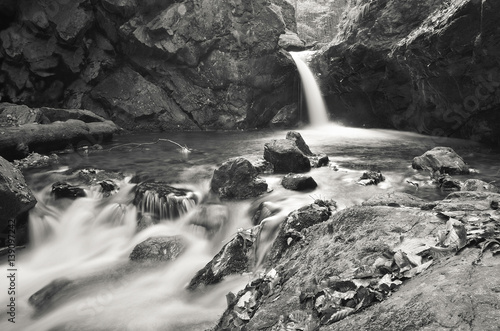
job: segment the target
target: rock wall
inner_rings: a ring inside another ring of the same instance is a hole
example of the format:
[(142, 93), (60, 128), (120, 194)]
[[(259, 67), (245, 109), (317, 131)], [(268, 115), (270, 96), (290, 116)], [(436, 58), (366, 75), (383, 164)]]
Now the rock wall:
[(314, 63), (317, 71), (322, 73), (321, 83), (329, 105), (335, 118), (350, 124), (393, 128), (435, 135), (462, 137), (495, 144), (500, 144), (500, 130), (497, 124), (500, 119), (500, 28), (497, 23), (500, 18), (500, 2), (493, 0), (467, 0), (445, 1), (419, 0), (406, 1), (384, 0), (362, 0), (348, 11), (342, 24), (343, 28), (336, 41), (321, 50)]
[(287, 31), (296, 31), (294, 7), (286, 0), (257, 0), (253, 1), (231, 0), (187, 0), (181, 1), (139, 0), (20, 0), (2, 4), (2, 21), (0, 25), (0, 101), (24, 104), (33, 107), (83, 108), (91, 110), (127, 129), (225, 129), (258, 127), (267, 124), (282, 107), (294, 102), (293, 87), (294, 63), (278, 46), (279, 37)]

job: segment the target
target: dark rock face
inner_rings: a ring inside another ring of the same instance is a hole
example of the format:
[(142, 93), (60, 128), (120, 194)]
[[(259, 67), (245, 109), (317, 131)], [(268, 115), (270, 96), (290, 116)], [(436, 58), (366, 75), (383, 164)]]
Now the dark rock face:
[(464, 161), (452, 148), (446, 147), (436, 147), (431, 150), (426, 152), (422, 156), (414, 157), (412, 164), (412, 168), (419, 170), (429, 170), (433, 172), (438, 171), (443, 174), (469, 174), (469, 168)]
[(70, 184), (69, 183), (57, 182), (52, 185), (52, 193), (55, 197), (56, 199), (65, 198), (74, 199), (82, 197), (86, 197), (86, 194), (83, 188), (78, 187)]
[(23, 176), (20, 171), (4, 158), (0, 157), (0, 220), (1, 228), (3, 229), (9, 219), (13, 219), (22, 213), (27, 211), (36, 205), (36, 200), (33, 194), (26, 184)]
[(450, 2), (438, 2), (430, 0), (419, 0), (407, 1), (403, 4), (393, 1), (374, 1), (364, 0), (351, 7), (342, 23), (337, 42), (326, 47), (315, 60), (315, 69), (321, 73), (321, 85), (331, 109), (335, 109), (335, 117), (352, 124), (394, 128), (441, 136), (456, 136), (496, 144), (500, 143), (500, 129), (494, 124), (499, 122), (499, 92), (500, 32), (497, 27), (500, 16), (500, 2), (493, 0), (462, 0)]
[(300, 191), (313, 189), (317, 187), (317, 184), (314, 179), (310, 176), (299, 174), (287, 174), (282, 180), (281, 184), (284, 188), (292, 190), (296, 190)]
[(186, 240), (180, 236), (173, 236), (169, 237), (160, 237), (150, 238), (135, 246), (129, 257), (131, 261), (152, 262), (162, 262), (175, 260), (180, 255), (184, 252), (187, 246)]
[(311, 169), (310, 161), (296, 145), (295, 141), (287, 139), (278, 139), (264, 145), (264, 159), (273, 164), (275, 172), (280, 172), (284, 173), (291, 172), (297, 173), (306, 172)]
[(280, 48), (279, 41), (289, 40), (296, 29), (294, 8), (288, 1), (280, 0), (250, 2), (225, 0), (215, 2), (183, 1), (91, 0), (60, 1), (48, 7), (43, 0), (23, 1), (9, 2), (13, 7), (1, 12), (12, 13), (9, 19), (2, 20), (0, 35), (0, 81), (0, 100), (36, 107), (81, 108), (88, 109), (128, 129), (162, 129), (166, 130), (255, 128), (267, 125), (280, 109), (296, 100), (293, 90), (293, 76), (295, 67), (290, 57)]
[(211, 190), (217, 194), (218, 194), (221, 199), (246, 199), (251, 197), (255, 197), (267, 192), (268, 186), (264, 179), (259, 178), (257, 169), (253, 166), (249, 160), (240, 157), (231, 159), (223, 163), (219, 168), (215, 170), (211, 183)]

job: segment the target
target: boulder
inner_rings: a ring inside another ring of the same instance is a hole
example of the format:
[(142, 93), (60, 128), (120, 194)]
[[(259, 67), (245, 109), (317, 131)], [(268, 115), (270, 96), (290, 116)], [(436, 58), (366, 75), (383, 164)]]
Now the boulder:
[(325, 166), (328, 166), (329, 162), (329, 158), (326, 154), (320, 153), (321, 154), (316, 154), (312, 156), (308, 156), (308, 157), (310, 161), (312, 169), (313, 168), (317, 168)]
[(257, 232), (261, 230), (256, 227), (252, 229), (239, 231), (218, 253), (203, 269), (199, 270), (187, 286), (187, 289), (194, 290), (218, 283), (223, 280), (226, 276), (239, 274), (252, 270), (254, 259), (254, 249), (253, 245), (256, 238)]
[(440, 173), (444, 173), (452, 175), (455, 174), (469, 174), (469, 168), (462, 158), (451, 148), (447, 147), (436, 147), (426, 152), (422, 155), (414, 158), (412, 164), (412, 168), (419, 170), (429, 170), (433, 172), (439, 171)]
[[(489, 216), (482, 218), (493, 223), (487, 226), (480, 226), (477, 219), (458, 221), (454, 219), (446, 220), (432, 212), (410, 207), (370, 206), (354, 206), (337, 212), (332, 218), (306, 227), (299, 223), (299, 228), (304, 227), (299, 233), (293, 228), (286, 231), (284, 223), (269, 255), (266, 272), (252, 281), (234, 297), (230, 298), (227, 309), (214, 330), (240, 329), (253, 330), (284, 330), (289, 326), (301, 330), (398, 330), (402, 328), (439, 329), (452, 319), (454, 327), (469, 328), (471, 321), (462, 319), (473, 307), (486, 300), (484, 313), (475, 315), (471, 322), (484, 330), (495, 330), (498, 311), (494, 308), (500, 299), (492, 293), (500, 286), (494, 275), (500, 263), (494, 255), (498, 253), (498, 248), (492, 247), (490, 252), (480, 253), (485, 247), (471, 242), (466, 246), (468, 237), (475, 237), (481, 230), (486, 237), (491, 234), (491, 230), (500, 228), (499, 219), (491, 220)], [(428, 308), (447, 306), (446, 311)], [(279, 243), (281, 250), (274, 249)]]
[(282, 256), (286, 254), (287, 250), (291, 248), (301, 241), (304, 237), (303, 230), (304, 230), (314, 225), (327, 221), (336, 207), (335, 203), (326, 203), (321, 200), (319, 200), (312, 204), (302, 207), (297, 210), (290, 213), (284, 222), (280, 225), (278, 234), (267, 256), (267, 260), (266, 264), (270, 266), (274, 265)]
[(87, 195), (84, 189), (80, 187), (74, 186), (68, 183), (61, 182), (57, 182), (52, 185), (52, 188), (51, 193), (54, 195), (55, 199), (67, 198), (70, 199), (75, 199), (88, 196)]
[(312, 156), (314, 155), (311, 151), (309, 147), (304, 140), (299, 132), (293, 131), (289, 131), (286, 135), (286, 139), (290, 140), (295, 142), (296, 145), (303, 154), (307, 156)]
[(129, 259), (133, 261), (150, 262), (160, 262), (173, 261), (184, 252), (187, 246), (186, 240), (181, 236), (170, 236), (168, 237), (157, 237), (149, 238), (146, 240), (135, 246), (129, 257)]
[(460, 191), (462, 186), (461, 182), (453, 178), (446, 173), (438, 176), (434, 180), (438, 185), (442, 191)]
[(264, 179), (259, 178), (257, 169), (253, 166), (249, 160), (240, 157), (236, 158), (230, 159), (222, 164), (219, 168), (215, 170), (211, 182), (211, 191), (219, 195), (220, 199), (245, 199), (258, 196), (266, 192), (267, 192), (268, 186)]
[(486, 191), (495, 193), (499, 193), (499, 189), (494, 185), (490, 183), (488, 183), (478, 179), (467, 179), (466, 181), (462, 183), (461, 188), (462, 191)]
[(21, 172), (5, 159), (0, 156), (0, 222), (2, 230), (5, 226), (7, 221), (15, 218), (19, 215), (27, 211), (35, 206), (36, 200), (33, 194), (27, 185)]
[(281, 183), (284, 188), (291, 190), (303, 191), (304, 190), (311, 190), (316, 188), (317, 184), (314, 179), (310, 176), (301, 174), (294, 174), (290, 173), (283, 178)]
[(287, 173), (289, 172), (300, 173), (309, 171), (311, 167), (310, 161), (298, 147), (295, 141), (287, 139), (280, 139), (278, 140), (273, 140), (269, 143), (266, 143), (264, 147), (264, 159), (273, 164), (275, 172)]
[(172, 187), (165, 182), (157, 181), (159, 182), (145, 182), (138, 184), (135, 190), (134, 205), (137, 206), (140, 220), (143, 215), (149, 215), (154, 221), (156, 223), (161, 220), (175, 220), (189, 211), (199, 202), (198, 196), (190, 190)]

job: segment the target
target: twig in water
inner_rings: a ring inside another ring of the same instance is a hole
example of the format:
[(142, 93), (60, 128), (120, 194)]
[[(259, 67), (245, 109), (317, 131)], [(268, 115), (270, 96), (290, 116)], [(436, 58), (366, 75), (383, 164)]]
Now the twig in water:
[(186, 154), (191, 152), (191, 149), (190, 149), (186, 146), (187, 145), (183, 146), (176, 142), (169, 139), (167, 139), (159, 138), (158, 140), (154, 142), (142, 143), (131, 143), (123, 144), (111, 147), (110, 149), (109, 147), (109, 151), (115, 148), (122, 147), (130, 145), (135, 145), (135, 146), (131, 148), (136, 148), (145, 145), (151, 145), (156, 144), (161, 141), (166, 141), (174, 144), (181, 148), (181, 153)]

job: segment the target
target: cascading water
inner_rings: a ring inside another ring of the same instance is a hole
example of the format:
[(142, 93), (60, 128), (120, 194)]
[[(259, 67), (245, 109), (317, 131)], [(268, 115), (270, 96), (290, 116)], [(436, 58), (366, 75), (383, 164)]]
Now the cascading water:
[[(60, 163), (74, 165), (75, 161), (100, 169), (113, 169), (150, 176), (193, 194), (176, 191), (176, 197), (169, 196), (164, 190), (159, 196), (151, 190), (136, 201), (138, 185), (129, 184), (127, 180), (116, 182), (117, 189), (108, 195), (97, 185), (85, 186), (86, 198), (55, 200), (50, 190), (53, 183), (70, 181), (67, 167), (51, 171), (37, 170), (26, 177), (31, 188), (36, 191), (38, 203), (30, 214), (30, 242), (26, 248), (17, 250), (16, 325), (0, 318), (0, 330), (38, 331), (59, 330), (80, 331), (93, 330), (205, 330), (213, 327), (227, 305), (225, 296), (230, 292), (236, 293), (256, 276), (246, 274), (227, 277), (220, 283), (192, 293), (185, 289), (191, 280), (240, 229), (252, 229), (255, 224), (251, 218), (259, 205), (265, 203), (258, 219), (263, 224), (255, 254), (256, 265), (261, 265), (279, 226), (288, 213), (320, 198), (333, 199), (340, 208), (361, 203), (376, 194), (391, 192), (405, 192), (432, 200), (445, 197), (430, 181), (427, 173), (417, 172), (410, 167), (412, 158), (438, 144), (453, 147), (475, 167), (483, 180), (500, 181), (500, 154), (482, 150), (476, 143), (421, 135), (383, 130), (355, 129), (332, 125), (328, 130), (304, 129), (301, 133), (313, 152), (324, 152), (339, 169), (335, 171), (328, 167), (312, 169), (310, 173), (319, 185), (313, 192), (297, 192), (284, 189), (281, 184), (282, 174), (262, 174), (272, 191), (254, 200), (226, 202), (208, 200), (209, 182), (215, 166), (231, 157), (245, 155), (261, 155), (264, 143), (286, 136), (285, 131), (231, 132), (186, 132), (168, 133), (170, 138), (184, 141), (195, 148), (187, 160), (170, 146), (156, 144), (134, 149), (109, 149), (80, 157), (74, 153)], [(151, 237), (174, 236), (181, 235), (188, 243), (186, 250), (173, 261), (148, 266), (128, 260), (136, 245)], [(69, 280), (69, 285), (46, 303), (44, 311), (38, 312), (28, 301), (33, 294), (57, 279)], [(358, 185), (357, 181), (364, 170), (376, 166), (386, 177), (386, 181), (369, 187)], [(144, 143), (164, 138), (164, 134), (120, 135), (113, 144)], [(153, 219), (144, 228), (139, 225), (145, 216)], [(8, 288), (5, 275), (0, 280), (1, 291)], [(0, 305), (6, 308), (7, 300), (5, 293), (0, 296)], [(0, 269), (9, 269), (4, 255)], [(421, 184), (417, 190), (407, 180)]]
[(302, 85), (305, 95), (309, 118), (310, 124), (315, 127), (327, 124), (329, 122), (327, 109), (314, 75), (306, 63), (306, 57), (314, 53), (310, 51), (304, 51), (302, 52), (290, 52), (290, 53), (296, 64), (301, 79)]

